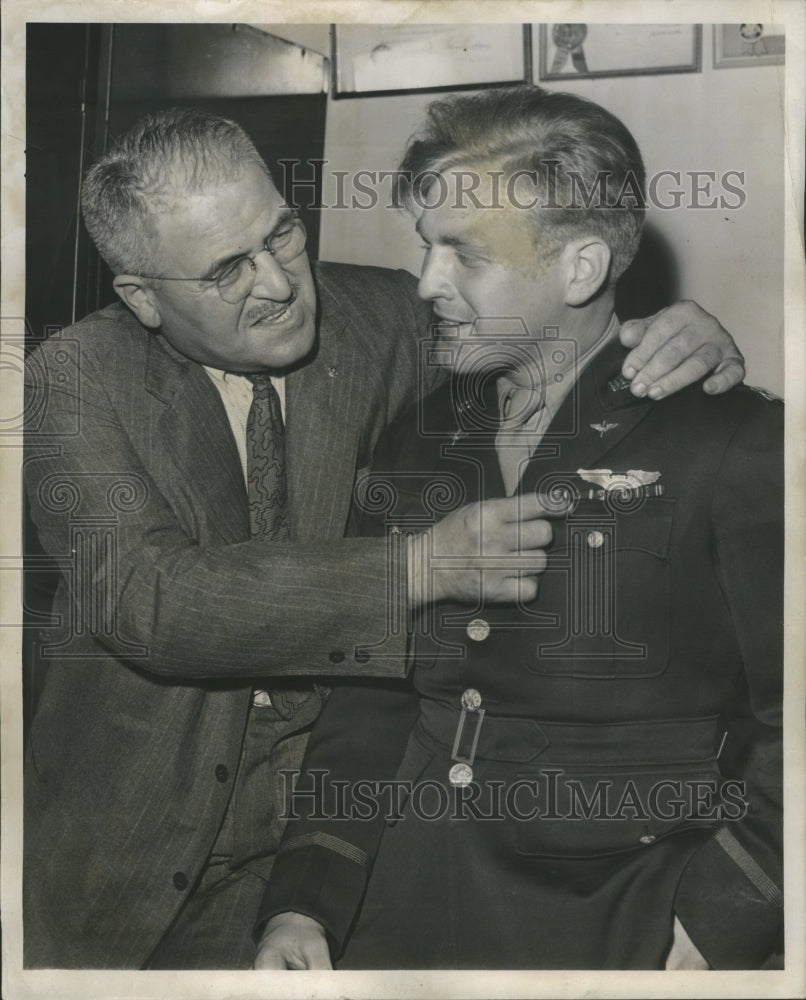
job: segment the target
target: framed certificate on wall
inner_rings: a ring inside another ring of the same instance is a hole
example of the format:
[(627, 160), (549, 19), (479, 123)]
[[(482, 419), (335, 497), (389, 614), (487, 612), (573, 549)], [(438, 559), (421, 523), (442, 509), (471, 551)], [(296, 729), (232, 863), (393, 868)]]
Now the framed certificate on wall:
[(697, 72), (701, 66), (701, 29), (699, 25), (683, 24), (629, 24), (555, 23), (532, 27), (536, 34), (535, 45), (539, 52), (539, 80), (550, 80), (687, 72)]
[(332, 32), (333, 91), (335, 97), (423, 90), (458, 89), (465, 87), (523, 82), (531, 77), (529, 35), (523, 24), (440, 24), (409, 23), (402, 25), (371, 25), (355, 24), (333, 25)]
[(779, 64), (784, 63), (785, 45), (784, 29), (771, 24), (747, 23), (743, 24), (714, 24), (714, 68), (726, 68), (743, 66)]

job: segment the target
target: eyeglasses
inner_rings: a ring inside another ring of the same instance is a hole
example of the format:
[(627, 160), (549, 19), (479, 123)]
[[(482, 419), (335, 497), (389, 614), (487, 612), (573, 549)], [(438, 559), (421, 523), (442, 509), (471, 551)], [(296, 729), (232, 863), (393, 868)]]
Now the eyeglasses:
[(251, 293), (256, 280), (256, 258), (260, 253), (267, 252), (281, 265), (287, 264), (302, 254), (306, 244), (307, 234), (304, 224), (295, 212), (281, 222), (265, 240), (262, 249), (255, 254), (242, 256), (227, 264), (219, 274), (213, 277), (192, 278), (188, 277), (172, 277), (153, 275), (138, 275), (139, 277), (164, 281), (193, 281), (216, 288), (222, 300), (230, 304), (235, 304), (241, 301)]

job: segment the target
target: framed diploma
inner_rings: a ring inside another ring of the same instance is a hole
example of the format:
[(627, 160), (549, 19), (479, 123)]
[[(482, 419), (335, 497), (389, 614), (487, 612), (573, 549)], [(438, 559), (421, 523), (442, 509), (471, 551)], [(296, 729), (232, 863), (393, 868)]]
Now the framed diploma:
[(783, 28), (769, 24), (749, 23), (745, 24), (714, 24), (714, 68), (721, 68), (784, 63), (785, 39)]
[(535, 46), (539, 53), (539, 80), (548, 80), (690, 72), (700, 71), (701, 65), (701, 26), (688, 24), (635, 24), (555, 23), (533, 27)]
[(332, 31), (333, 95), (339, 97), (423, 90), (458, 89), (465, 87), (523, 82), (531, 77), (529, 34), (523, 24), (439, 24), (408, 23), (401, 25), (371, 25), (355, 24), (333, 25)]

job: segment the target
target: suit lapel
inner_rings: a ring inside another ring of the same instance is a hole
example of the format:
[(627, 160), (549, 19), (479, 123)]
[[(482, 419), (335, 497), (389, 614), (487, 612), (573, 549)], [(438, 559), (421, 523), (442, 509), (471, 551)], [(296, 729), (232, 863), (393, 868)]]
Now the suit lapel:
[(197, 504), (208, 512), (211, 522), (226, 542), (242, 541), (250, 537), (247, 497), (236, 445), (223, 405), (217, 391), (202, 368), (174, 350), (159, 336), (150, 338), (146, 375), (146, 389), (166, 404), (158, 426), (165, 446), (175, 463), (181, 470)]
[(344, 535), (356, 472), (357, 456), (369, 398), (369, 389), (365, 375), (366, 361), (349, 331), (348, 319), (332, 297), (320, 287), (320, 322), (317, 354), (311, 361), (286, 378), (287, 468), (292, 531), (292, 538), (299, 541), (320, 541)]

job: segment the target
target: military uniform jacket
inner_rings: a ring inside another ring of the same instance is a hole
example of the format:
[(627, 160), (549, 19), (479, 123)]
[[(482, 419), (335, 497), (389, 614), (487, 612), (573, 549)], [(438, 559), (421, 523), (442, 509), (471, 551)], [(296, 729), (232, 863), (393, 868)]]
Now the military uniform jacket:
[[(675, 913), (713, 968), (756, 968), (780, 947), (781, 887), (782, 406), (744, 387), (714, 399), (695, 386), (657, 404), (635, 398), (616, 381), (623, 352), (612, 343), (584, 370), (522, 474), (519, 492), (537, 490), (557, 512), (572, 498), (569, 513), (553, 518), (554, 537), (536, 601), (519, 607), (438, 605), (419, 624), (414, 686), (353, 684), (336, 690), (314, 730), (298, 789), (293, 808), (257, 930), (274, 914), (293, 909), (319, 919), (344, 967), (663, 968)], [(455, 383), (436, 392), (418, 412), (384, 439), (379, 467), (387, 490), (386, 527), (392, 540), (469, 501), (504, 494), (493, 440), (498, 401), (473, 418), (463, 389)], [(375, 811), (367, 805), (369, 782), (401, 781), (398, 803), (379, 791)], [(621, 483), (650, 485), (606, 492), (590, 473), (622, 472)], [(457, 788), (448, 777), (457, 766), (472, 771), (472, 784)], [(475, 784), (480, 790), (474, 810), (465, 803)]]
[[(247, 494), (232, 432), (218, 392), (201, 367), (173, 351), (160, 336), (143, 328), (120, 303), (102, 310), (44, 343), (29, 359), (25, 476), (32, 512), (45, 551), (63, 567), (51, 627), (43, 628), (38, 658), (47, 675), (30, 735), (26, 764), (25, 869), (25, 961), (31, 967), (140, 967), (171, 923), (207, 859), (233, 789), (255, 679), (300, 676), (325, 678), (340, 672), (403, 675), (407, 636), (393, 636), (381, 656), (356, 655), (357, 649), (387, 634), (386, 547), (378, 539), (343, 541), (356, 471), (368, 464), (380, 431), (417, 397), (418, 346), (429, 316), (410, 275), (371, 268), (321, 264), (316, 274), (319, 301), (318, 342), (314, 359), (286, 377), (286, 421), (291, 542), (283, 545), (250, 539)], [(309, 699), (301, 726), (319, 709), (318, 699)]]

